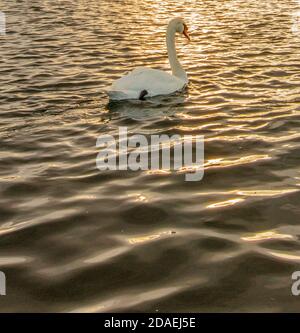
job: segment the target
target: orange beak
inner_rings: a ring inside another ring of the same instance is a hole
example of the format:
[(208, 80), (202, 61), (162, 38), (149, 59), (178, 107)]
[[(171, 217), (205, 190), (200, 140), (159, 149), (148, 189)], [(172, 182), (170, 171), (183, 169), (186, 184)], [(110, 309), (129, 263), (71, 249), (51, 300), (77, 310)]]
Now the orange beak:
[(188, 28), (184, 23), (184, 28), (183, 35), (190, 41), (191, 40), (188, 32)]

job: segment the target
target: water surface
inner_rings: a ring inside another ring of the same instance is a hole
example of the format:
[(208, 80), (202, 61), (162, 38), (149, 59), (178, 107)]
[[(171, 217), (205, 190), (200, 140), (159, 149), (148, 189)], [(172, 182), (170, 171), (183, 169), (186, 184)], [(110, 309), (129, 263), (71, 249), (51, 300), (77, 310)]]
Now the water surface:
[[(291, 274), (300, 268), (300, 194), (300, 159), (300, 1), (278, 0), (120, 1), (95, 0), (85, 1), (16, 1), (0, 0), (0, 8), (7, 16), (7, 35), (0, 37), (0, 103), (0, 156), (0, 269), (7, 275), (7, 297), (0, 297), (0, 311), (99, 311), (149, 311), (154, 312), (187, 311), (299, 311), (299, 299), (291, 295)], [(116, 134), (120, 126), (127, 126), (130, 134), (197, 134), (205, 136), (205, 174), (202, 182), (185, 182), (183, 173), (117, 171), (101, 172), (95, 168), (97, 136), (104, 134)], [(179, 57), (190, 78), (189, 89), (183, 94), (155, 99), (142, 103), (108, 104), (105, 88), (127, 71), (140, 65), (169, 70), (165, 44), (165, 30), (168, 20), (176, 16), (184, 17), (191, 31), (192, 42), (188, 43), (180, 36), (177, 41)]]

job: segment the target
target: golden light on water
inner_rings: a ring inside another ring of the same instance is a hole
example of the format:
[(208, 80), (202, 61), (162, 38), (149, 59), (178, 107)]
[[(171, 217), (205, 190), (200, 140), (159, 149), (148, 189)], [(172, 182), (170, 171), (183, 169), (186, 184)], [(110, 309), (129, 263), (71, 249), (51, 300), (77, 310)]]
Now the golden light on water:
[(290, 261), (295, 261), (300, 262), (300, 253), (298, 254), (292, 254), (281, 252), (279, 252), (271, 251), (267, 253), (277, 258)]
[(279, 239), (293, 239), (295, 238), (291, 235), (287, 234), (282, 234), (277, 231), (265, 231), (267, 232), (263, 232), (255, 234), (250, 236), (242, 237), (240, 238), (244, 241), (251, 242), (256, 242), (268, 240)]
[(206, 169), (217, 168), (229, 167), (237, 165), (241, 165), (251, 163), (257, 162), (258, 161), (271, 159), (271, 157), (267, 155), (253, 155), (251, 156), (245, 156), (238, 158), (234, 159), (226, 160), (222, 158), (212, 159), (206, 161), (205, 163), (205, 167)]
[(172, 235), (172, 232), (170, 231), (164, 231), (162, 232), (156, 233), (154, 234), (146, 235), (130, 238), (128, 240), (129, 243), (133, 245), (139, 244), (155, 240)]
[(231, 206), (236, 204), (239, 203), (243, 202), (246, 199), (240, 198), (234, 198), (236, 199), (232, 199), (221, 202), (219, 202), (212, 204), (211, 204), (206, 207), (210, 209), (214, 208), (217, 208)]

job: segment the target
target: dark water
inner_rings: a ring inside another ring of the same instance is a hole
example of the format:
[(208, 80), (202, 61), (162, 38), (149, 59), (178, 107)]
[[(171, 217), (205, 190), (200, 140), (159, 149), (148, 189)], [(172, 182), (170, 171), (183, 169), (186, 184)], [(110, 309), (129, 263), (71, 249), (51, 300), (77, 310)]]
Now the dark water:
[[(300, 298), (291, 295), (291, 274), (300, 268), (300, 171), (300, 2), (293, 0), (277, 0), (129, 1), (15, 1), (1, 0), (0, 8), (7, 16), (7, 35), (0, 37), (1, 160), (0, 169), (0, 268), (7, 276), (7, 296), (0, 297), (0, 311), (158, 311), (300, 311)], [(182, 173), (159, 173), (120, 171), (99, 172), (95, 166), (97, 137), (102, 134), (115, 134), (120, 126), (127, 126), (131, 134), (197, 134), (205, 136), (205, 174), (202, 182), (185, 182)], [(125, 72), (141, 65), (168, 70), (165, 42), (165, 27), (169, 19), (179, 15), (184, 17), (192, 32), (192, 42), (188, 44), (178, 36), (178, 52), (191, 81), (188, 91), (182, 95), (155, 99), (144, 103), (125, 103), (109, 105), (104, 89)]]

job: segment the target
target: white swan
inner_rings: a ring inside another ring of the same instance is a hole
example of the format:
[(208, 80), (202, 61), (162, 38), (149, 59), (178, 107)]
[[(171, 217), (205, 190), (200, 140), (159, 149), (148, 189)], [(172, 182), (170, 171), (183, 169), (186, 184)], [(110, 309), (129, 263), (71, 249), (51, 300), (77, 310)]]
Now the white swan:
[(187, 26), (182, 18), (175, 18), (170, 21), (167, 28), (166, 37), (166, 41), (170, 66), (171, 66), (172, 74), (160, 70), (143, 67), (134, 69), (134, 70), (121, 78), (115, 81), (108, 90), (107, 92), (111, 100), (117, 100), (138, 99), (142, 100), (146, 97), (151, 97), (159, 95), (167, 95), (183, 89), (187, 85), (188, 81), (187, 75), (185, 71), (182, 67), (177, 58), (175, 44), (175, 36), (176, 32), (183, 34), (189, 41), (190, 39)]

